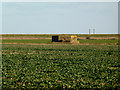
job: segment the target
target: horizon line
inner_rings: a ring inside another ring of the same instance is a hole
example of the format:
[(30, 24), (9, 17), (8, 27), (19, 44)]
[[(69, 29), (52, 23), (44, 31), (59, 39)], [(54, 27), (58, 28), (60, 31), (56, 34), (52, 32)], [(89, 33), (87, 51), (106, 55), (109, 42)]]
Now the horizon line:
[[(26, 34), (30, 35), (31, 34), (46, 34), (44, 33), (3, 33), (1, 34), (0, 32), (0, 35), (10, 34), (13, 35), (14, 34), (19, 35), (24, 34), (22, 35)], [(79, 34), (77, 33), (45, 33), (48, 34)], [(111, 33), (99, 33), (102, 34), (113, 34)], [(120, 34), (118, 33), (112, 33), (115, 34)], [(100, 34), (96, 33), (94, 33), (98, 35)], [(85, 33), (88, 34), (90, 33)], [(95, 34), (90, 34), (93, 35)], [(82, 33), (81, 32), (81, 34), (82, 34)]]

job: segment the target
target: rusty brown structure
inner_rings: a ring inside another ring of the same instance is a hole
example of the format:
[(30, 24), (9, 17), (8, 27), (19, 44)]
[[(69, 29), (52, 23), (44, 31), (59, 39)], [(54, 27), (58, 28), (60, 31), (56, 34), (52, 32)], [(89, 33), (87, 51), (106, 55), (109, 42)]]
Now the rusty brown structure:
[(52, 36), (52, 42), (64, 42), (75, 43), (79, 43), (77, 40), (77, 36), (75, 35), (55, 35), (57, 36)]

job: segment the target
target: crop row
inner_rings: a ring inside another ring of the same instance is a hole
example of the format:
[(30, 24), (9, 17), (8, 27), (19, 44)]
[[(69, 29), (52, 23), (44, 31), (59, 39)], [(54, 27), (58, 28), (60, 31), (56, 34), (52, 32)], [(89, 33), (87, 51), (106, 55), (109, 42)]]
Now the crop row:
[[(2, 43), (34, 43), (32, 44), (36, 43), (40, 44), (41, 43), (52, 44), (52, 40), (50, 39), (34, 39), (36, 40), (32, 39), (28, 40), (23, 39), (22, 41), (22, 39), (18, 40), (14, 39), (15, 40), (4, 39), (6, 40), (2, 40)], [(118, 40), (117, 39), (113, 40), (94, 40), (90, 39), (92, 40), (88, 40), (84, 39), (86, 40), (77, 40), (81, 43), (79, 44), (84, 44), (82, 43), (86, 44), (84, 43), (91, 44), (113, 44), (114, 45), (119, 44)], [(61, 42), (61, 44), (62, 44), (62, 43)]]
[(119, 83), (119, 78), (120, 64), (118, 59), (119, 53), (118, 46), (99, 46), (90, 45), (92, 46), (72, 45), (41, 45), (37, 46), (37, 45), (33, 46), (29, 45), (3, 45), (2, 52), (2, 59), (3, 69), (2, 67), (3, 88), (55, 88), (119, 88), (120, 84)]

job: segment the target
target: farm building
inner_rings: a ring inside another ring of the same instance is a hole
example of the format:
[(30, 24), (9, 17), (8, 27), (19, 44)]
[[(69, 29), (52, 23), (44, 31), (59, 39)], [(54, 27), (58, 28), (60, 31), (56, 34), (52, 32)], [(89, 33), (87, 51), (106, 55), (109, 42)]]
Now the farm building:
[(75, 35), (69, 35), (71, 36), (65, 35), (55, 35), (57, 36), (52, 36), (52, 42), (66, 42), (75, 43), (79, 43), (77, 40), (77, 36)]

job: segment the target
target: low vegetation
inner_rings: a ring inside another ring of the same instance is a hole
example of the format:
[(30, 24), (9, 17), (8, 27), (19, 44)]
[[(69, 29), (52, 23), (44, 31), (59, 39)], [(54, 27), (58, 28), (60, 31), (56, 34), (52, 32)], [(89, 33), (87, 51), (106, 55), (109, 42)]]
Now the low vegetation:
[(114, 45), (105, 46), (101, 45), (84, 45), (86, 46), (80, 45), (3, 45), (2, 50), (2, 72), (3, 86), (2, 84), (3, 89), (10, 88), (60, 88), (58, 89), (65, 88), (75, 88), (73, 89), (82, 88), (97, 88), (112, 89), (110, 88), (118, 89), (120, 88), (119, 77), (120, 67), (120, 63), (118, 58), (119, 54), (120, 50), (119, 52), (118, 46)]
[(2, 40), (2, 43), (44, 43), (48, 44), (52, 43), (50, 39), (38, 39), (26, 40), (25, 39), (21, 40), (13, 39), (15, 40), (11, 40), (5, 39), (7, 40)]
[(85, 43), (92, 44), (110, 44), (108, 45), (113, 44), (115, 45), (118, 44), (118, 40), (117, 39), (111, 40), (106, 39), (102, 39), (98, 40), (100, 39), (94, 40), (91, 39), (87, 40), (89, 39), (86, 39), (82, 40), (77, 40), (81, 43)]
[[(2, 39), (2, 51), (0, 58), (2, 58), (2, 63), (0, 60), (0, 66), (2, 67), (0, 75), (2, 75), (2, 78), (0, 76), (0, 80), (2, 79), (2, 82), (0, 82), (0, 88), (2, 83), (2, 89), (20, 89), (24, 88), (27, 89), (34, 88), (32, 89), (42, 88), (61, 89), (65, 88), (66, 89), (71, 88), (78, 89), (82, 88), (86, 88), (91, 89), (89, 88), (118, 89), (120, 88), (119, 78), (120, 70), (120, 64), (119, 59), (120, 51), (119, 46), (120, 44), (119, 39), (116, 39), (117, 36), (118, 38), (118, 34), (101, 34), (103, 35), (95, 34), (91, 35), (85, 34), (79, 35), (81, 34), (77, 34), (78, 38), (79, 44), (61, 43), (52, 43), (51, 41), (52, 34), (32, 34), (26, 35), (28, 34), (21, 35), (23, 34), (15, 35), (10, 34), (8, 35), (3, 35), (1, 36), (5, 39)], [(104, 38), (105, 37), (112, 37), (112, 39), (100, 39)], [(95, 39), (94, 37), (99, 37), (101, 38), (99, 39)], [(89, 37), (92, 39), (87, 39), (84, 37)]]
[[(50, 39), (34, 39), (30, 40), (32, 39), (28, 40), (24, 40), (26, 39), (21, 40), (17, 40), (15, 39), (11, 40), (5, 39), (6, 40), (2, 40), (3, 45), (5, 43), (34, 43), (39, 44), (43, 43), (48, 44), (52, 44), (52, 40)], [(97, 40), (89, 40), (83, 39), (85, 40), (77, 40), (81, 43), (79, 44), (108, 44), (111, 45), (109, 44), (114, 45), (118, 44), (118, 40), (114, 39), (116, 40), (103, 40), (105, 39)]]

